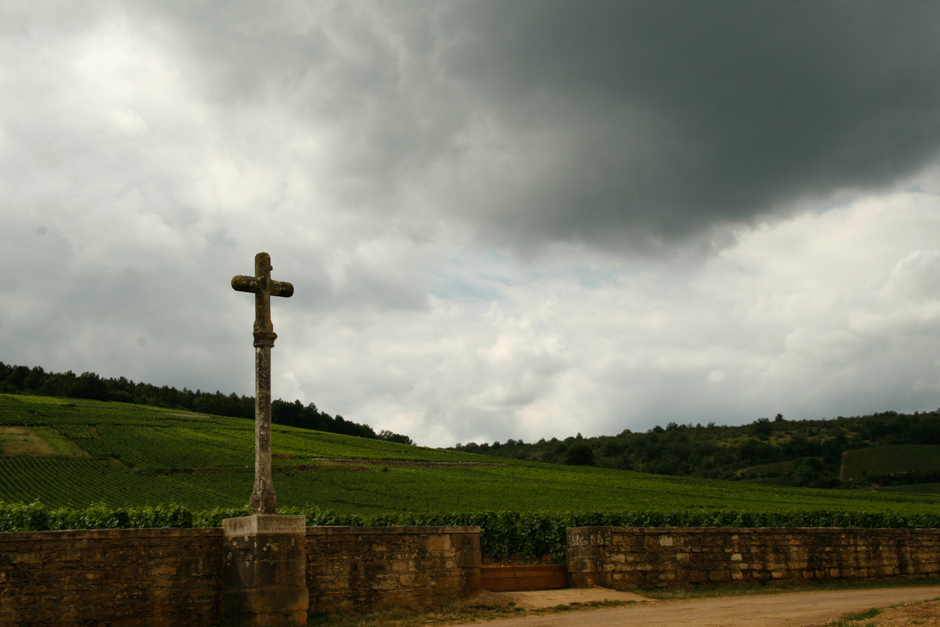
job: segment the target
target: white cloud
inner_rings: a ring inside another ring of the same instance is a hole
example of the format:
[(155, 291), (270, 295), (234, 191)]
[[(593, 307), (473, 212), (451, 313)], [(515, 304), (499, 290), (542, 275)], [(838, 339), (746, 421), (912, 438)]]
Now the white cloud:
[[(605, 282), (584, 282), (568, 263), (523, 267), (507, 258), (483, 254), (477, 259), (464, 248), (453, 251), (464, 263), (462, 274), (448, 271), (453, 280), (495, 297), (492, 303), (467, 297), (467, 290), (437, 287), (454, 298), (432, 298), (430, 308), (405, 311), (330, 315), (316, 327), (318, 349), (284, 367), (300, 367), (323, 406), (381, 427), (408, 432), (425, 444), (444, 445), (462, 441), (615, 433), (625, 428), (644, 429), (670, 421), (742, 423), (780, 412), (792, 418), (814, 418), (895, 409), (925, 409), (937, 404), (938, 372), (933, 355), (940, 346), (940, 321), (930, 276), (937, 254), (926, 247), (940, 227), (937, 196), (902, 192), (867, 198), (821, 214), (811, 213), (743, 235), (739, 244), (700, 265), (686, 268), (595, 258)], [(897, 298), (902, 285), (911, 298)]]

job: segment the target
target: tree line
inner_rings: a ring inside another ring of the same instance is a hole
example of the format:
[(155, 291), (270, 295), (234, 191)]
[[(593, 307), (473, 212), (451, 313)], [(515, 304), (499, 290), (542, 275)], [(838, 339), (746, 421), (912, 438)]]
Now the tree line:
[[(843, 452), (870, 447), (899, 444), (940, 444), (940, 411), (903, 414), (891, 411), (860, 417), (840, 417), (830, 420), (786, 420), (778, 413), (774, 419), (760, 418), (748, 425), (732, 426), (677, 424), (673, 422), (637, 434), (626, 429), (618, 435), (583, 438), (580, 434), (560, 440), (556, 438), (531, 443), (510, 439), (505, 442), (456, 444), (455, 450), (511, 458), (574, 465), (591, 465), (665, 475), (756, 481), (805, 487), (828, 488), (841, 486), (839, 473)], [(883, 485), (901, 482), (932, 482), (937, 473), (928, 473), (923, 476), (912, 474), (901, 477), (879, 477)]]
[[(61, 373), (47, 372), (41, 367), (9, 365), (0, 362), (0, 392), (10, 394), (26, 394), (130, 403), (254, 420), (255, 400), (253, 396), (196, 391), (133, 381), (124, 377), (104, 378), (93, 372), (87, 372), (77, 375), (70, 371)], [(278, 399), (272, 402), (272, 422), (276, 424), (367, 438), (414, 444), (410, 437), (384, 430), (377, 433), (368, 425), (348, 421), (340, 415), (332, 416), (319, 410), (314, 403), (303, 404), (298, 400), (291, 402)]]

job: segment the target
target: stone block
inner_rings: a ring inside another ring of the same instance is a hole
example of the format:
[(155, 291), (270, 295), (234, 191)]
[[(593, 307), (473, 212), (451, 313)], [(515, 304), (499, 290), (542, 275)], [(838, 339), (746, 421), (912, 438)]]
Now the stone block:
[(303, 515), (283, 517), (264, 515), (255, 515), (222, 521), (224, 533), (221, 614), (225, 624), (235, 627), (305, 625), (309, 599), (307, 578), (306, 529)]
[(298, 534), (305, 535), (306, 529), (306, 524), (304, 516), (288, 516), (256, 514), (249, 516), (223, 520), (223, 531), (226, 537), (245, 536), (254, 536), (260, 534)]

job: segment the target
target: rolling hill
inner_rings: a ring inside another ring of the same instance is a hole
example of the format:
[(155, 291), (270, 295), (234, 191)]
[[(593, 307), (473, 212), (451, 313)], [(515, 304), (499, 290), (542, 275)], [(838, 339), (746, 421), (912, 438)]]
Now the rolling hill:
[[(694, 478), (663, 476), (598, 467), (561, 465), (493, 457), (276, 425), (273, 429), (274, 479), (280, 507), (317, 507), (350, 514), (375, 514), (399, 512), (568, 511), (700, 511), (789, 512), (827, 509), (849, 512), (893, 512), (899, 514), (940, 514), (940, 497), (933, 495), (803, 489)], [(0, 501), (28, 503), (38, 499), (48, 507), (83, 507), (93, 503), (128, 506), (175, 503), (195, 509), (245, 506), (253, 483), (253, 423), (247, 420), (114, 402), (0, 394)]]

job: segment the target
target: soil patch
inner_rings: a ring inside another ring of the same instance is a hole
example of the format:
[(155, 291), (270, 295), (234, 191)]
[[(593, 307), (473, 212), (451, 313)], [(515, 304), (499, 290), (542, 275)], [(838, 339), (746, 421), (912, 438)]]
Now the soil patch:
[(42, 457), (46, 456), (87, 457), (87, 453), (77, 445), (54, 428), (42, 426), (32, 427), (10, 427), (0, 427), (0, 449), (5, 455)]
[(514, 606), (529, 610), (538, 610), (565, 605), (619, 602), (624, 603), (652, 603), (656, 601), (638, 594), (597, 587), (591, 588), (574, 588), (551, 590), (499, 592), (489, 592), (481, 589), (462, 603), (471, 607), (503, 607)]
[(58, 452), (29, 427), (0, 427), (0, 444), (4, 455), (13, 456), (53, 456)]

